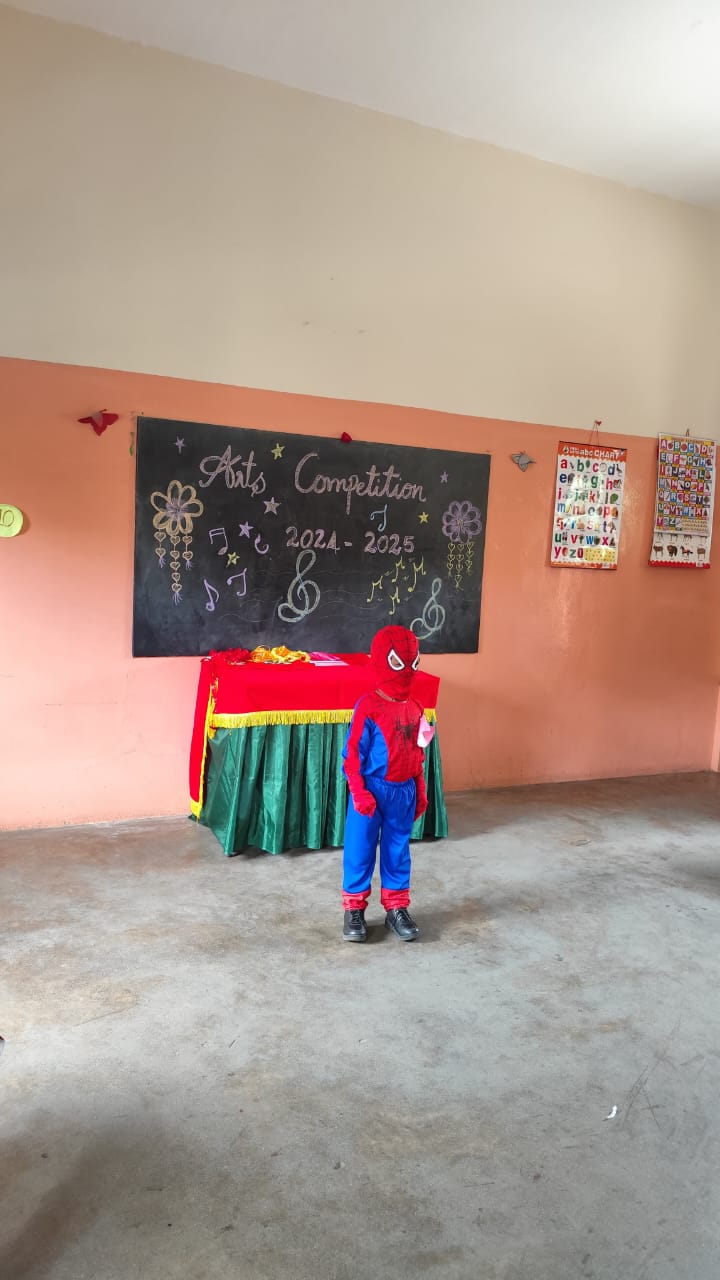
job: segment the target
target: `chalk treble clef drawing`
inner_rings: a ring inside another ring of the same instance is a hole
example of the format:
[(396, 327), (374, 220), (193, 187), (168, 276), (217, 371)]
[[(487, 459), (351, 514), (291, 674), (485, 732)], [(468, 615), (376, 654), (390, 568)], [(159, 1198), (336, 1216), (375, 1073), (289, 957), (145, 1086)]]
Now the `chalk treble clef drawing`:
[(280, 619), (288, 623), (295, 623), (301, 621), (316, 609), (320, 601), (320, 590), (316, 582), (309, 579), (305, 579), (303, 575), (312, 569), (317, 559), (314, 551), (305, 549), (298, 554), (295, 567), (296, 574), (289, 587), (285, 601), (278, 605), (277, 612)]
[(410, 628), (418, 638), (426, 640), (438, 634), (443, 628), (446, 617), (446, 612), (438, 599), (442, 586), (442, 579), (437, 577), (432, 580), (431, 591), (420, 616), (412, 620)]

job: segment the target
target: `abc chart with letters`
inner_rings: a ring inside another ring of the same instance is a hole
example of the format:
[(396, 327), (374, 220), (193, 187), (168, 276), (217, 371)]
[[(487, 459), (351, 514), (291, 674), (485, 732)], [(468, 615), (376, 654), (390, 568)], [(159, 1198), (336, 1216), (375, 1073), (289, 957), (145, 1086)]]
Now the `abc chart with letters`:
[(626, 467), (627, 449), (559, 442), (550, 562), (552, 566), (612, 570), (617, 569)]

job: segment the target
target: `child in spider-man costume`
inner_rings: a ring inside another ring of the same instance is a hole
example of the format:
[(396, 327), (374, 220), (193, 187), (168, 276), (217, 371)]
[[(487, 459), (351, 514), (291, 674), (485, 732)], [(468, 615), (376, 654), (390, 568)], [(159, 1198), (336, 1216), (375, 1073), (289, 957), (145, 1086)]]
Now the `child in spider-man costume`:
[(400, 626), (388, 626), (377, 633), (372, 642), (371, 657), (377, 680), (375, 691), (363, 696), (356, 705), (343, 753), (350, 794), (346, 823), (343, 866), (344, 940), (363, 943), (367, 936), (364, 914), (370, 894), (378, 841), (380, 846), (381, 902), (386, 911), (386, 927), (406, 942), (415, 939), (420, 932), (409, 911), (411, 860), (409, 840), (414, 822), (427, 808), (421, 728), (427, 729), (420, 703), (411, 696), (412, 683), (419, 664), (419, 645), (414, 633)]

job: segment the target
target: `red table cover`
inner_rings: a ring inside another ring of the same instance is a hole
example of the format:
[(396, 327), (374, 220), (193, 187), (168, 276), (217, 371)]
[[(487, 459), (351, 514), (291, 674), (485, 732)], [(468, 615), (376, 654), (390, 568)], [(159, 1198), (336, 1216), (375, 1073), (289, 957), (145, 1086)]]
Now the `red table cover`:
[[(232, 663), (218, 653), (201, 661), (190, 757), (189, 777), (191, 809), (196, 817), (202, 809), (207, 742), (216, 729), (278, 724), (323, 723), (349, 723), (354, 706), (362, 695), (374, 687), (375, 679), (368, 655), (361, 654), (338, 655), (346, 665), (318, 666), (311, 663), (276, 664)], [(423, 705), (428, 719), (434, 721), (440, 678), (418, 671), (412, 692)]]

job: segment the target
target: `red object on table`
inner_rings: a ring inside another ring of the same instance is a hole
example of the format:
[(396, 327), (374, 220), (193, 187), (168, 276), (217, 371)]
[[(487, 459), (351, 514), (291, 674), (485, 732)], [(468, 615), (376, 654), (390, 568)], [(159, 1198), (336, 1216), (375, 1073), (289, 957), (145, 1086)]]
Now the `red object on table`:
[[(338, 655), (345, 665), (317, 666), (311, 663), (277, 664), (239, 664), (226, 661), (221, 654), (213, 654), (201, 662), (190, 756), (189, 784), (192, 813), (198, 818), (203, 804), (207, 742), (217, 728), (236, 728), (260, 725), (314, 723), (349, 723), (354, 706), (362, 695), (375, 687), (376, 678), (368, 656), (364, 654)], [(414, 681), (413, 694), (423, 705), (427, 718), (434, 721), (440, 678), (419, 671)]]

